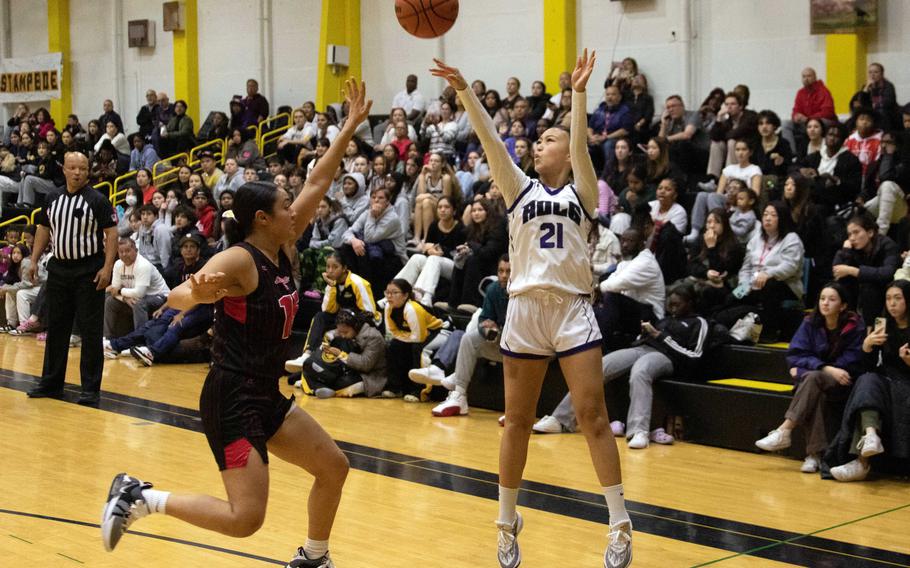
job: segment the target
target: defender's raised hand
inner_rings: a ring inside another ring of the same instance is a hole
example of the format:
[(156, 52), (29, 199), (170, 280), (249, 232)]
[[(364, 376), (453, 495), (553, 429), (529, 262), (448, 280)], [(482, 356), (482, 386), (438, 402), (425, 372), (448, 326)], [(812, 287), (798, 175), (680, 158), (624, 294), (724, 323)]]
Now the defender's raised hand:
[(436, 68), (429, 69), (432, 75), (445, 79), (453, 89), (460, 90), (466, 89), (468, 86), (466, 81), (458, 69), (447, 65), (439, 59), (434, 58), (433, 60), (436, 65)]

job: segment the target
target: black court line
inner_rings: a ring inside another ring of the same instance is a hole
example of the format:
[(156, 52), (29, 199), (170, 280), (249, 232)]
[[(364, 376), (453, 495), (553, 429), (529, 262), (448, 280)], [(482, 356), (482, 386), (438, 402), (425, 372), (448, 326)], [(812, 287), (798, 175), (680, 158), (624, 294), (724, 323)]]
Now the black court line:
[[(191, 546), (208, 550), (279, 565), (286, 565), (286, 562), (262, 556), (244, 552), (187, 540), (152, 534), (138, 531), (130, 530), (128, 534), (142, 537)], [(85, 527), (100, 529), (100, 524), (64, 518), (25, 512), (0, 508), (0, 514), (16, 516), (75, 525)]]
[[(910, 555), (746, 523), (628, 500), (626, 504), (636, 531), (724, 550), (737, 554), (747, 552), (751, 555), (786, 563), (825, 568), (848, 567), (855, 568), (894, 566), (910, 566)], [(498, 496), (497, 474), (337, 440), (354, 469), (495, 501)], [(524, 481), (519, 496), (519, 504), (526, 507), (607, 525), (607, 511), (602, 495), (531, 481)], [(100, 409), (198, 432), (202, 431), (201, 422), (195, 410), (115, 393), (103, 392)], [(0, 369), (0, 386), (23, 392), (34, 386), (37, 378), (31, 375)], [(78, 387), (67, 384), (64, 400), (74, 403), (78, 396)]]

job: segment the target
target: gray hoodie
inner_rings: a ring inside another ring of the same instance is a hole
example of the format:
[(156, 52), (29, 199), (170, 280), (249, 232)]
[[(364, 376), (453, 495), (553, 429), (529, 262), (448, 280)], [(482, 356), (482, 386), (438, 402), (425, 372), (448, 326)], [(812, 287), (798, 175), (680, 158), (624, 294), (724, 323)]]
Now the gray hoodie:
[(171, 249), (171, 232), (170, 228), (160, 221), (156, 219), (151, 227), (147, 228), (141, 225), (137, 233), (137, 244), (138, 252), (147, 260), (154, 265), (159, 265), (162, 267), (167, 267), (170, 259)]
[(396, 254), (405, 264), (408, 260), (405, 248), (405, 239), (397, 213), (392, 206), (388, 206), (379, 218), (374, 218), (369, 209), (363, 212), (349, 229), (344, 233), (343, 241), (347, 245), (357, 235), (362, 235), (362, 240), (367, 244), (371, 244), (386, 240), (390, 240), (394, 246)]
[(369, 197), (365, 191), (366, 183), (363, 174), (355, 172), (356, 173), (345, 174), (342, 178), (342, 186), (345, 179), (350, 178), (357, 183), (358, 189), (354, 196), (350, 198), (343, 194), (339, 200), (345, 216), (352, 225), (361, 215), (365, 211), (369, 208)]

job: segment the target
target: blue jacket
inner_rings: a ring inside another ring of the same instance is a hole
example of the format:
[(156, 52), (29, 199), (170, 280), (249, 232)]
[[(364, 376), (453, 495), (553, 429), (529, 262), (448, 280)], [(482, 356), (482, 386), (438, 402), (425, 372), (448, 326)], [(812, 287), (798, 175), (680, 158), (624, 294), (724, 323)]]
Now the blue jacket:
[(602, 102), (590, 117), (588, 125), (595, 134), (606, 133), (610, 134), (620, 129), (626, 129), (630, 134), (634, 126), (634, 116), (628, 106), (622, 103), (617, 107), (613, 109), (607, 109), (606, 102)]
[(862, 372), (862, 362), (863, 358), (862, 345), (865, 335), (865, 324), (859, 315), (851, 313), (841, 331), (836, 349), (830, 355), (827, 334), (823, 323), (818, 322), (814, 316), (806, 317), (791, 340), (786, 359), (789, 368), (797, 367), (797, 378), (801, 378), (807, 373), (829, 365), (846, 370), (855, 378)]
[(478, 321), (493, 320), (501, 329), (504, 325), (509, 297), (507, 291), (501, 287), (498, 281), (494, 281), (487, 286), (480, 316)]
[(159, 161), (159, 158), (154, 148), (151, 144), (147, 144), (141, 153), (135, 148), (131, 150), (129, 170), (132, 171), (144, 168), (152, 170), (155, 163)]

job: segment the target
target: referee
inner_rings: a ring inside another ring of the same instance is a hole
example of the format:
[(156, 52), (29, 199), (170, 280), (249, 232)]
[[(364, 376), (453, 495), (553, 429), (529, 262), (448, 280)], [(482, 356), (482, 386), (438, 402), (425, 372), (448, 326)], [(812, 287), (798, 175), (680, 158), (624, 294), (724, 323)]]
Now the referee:
[[(64, 159), (64, 174), (67, 187), (49, 193), (46, 205), (37, 218), (38, 225), (32, 255), (33, 268), (50, 241), (54, 255), (48, 263), (47, 294), (47, 337), (42, 376), (37, 386), (28, 392), (30, 398), (62, 397), (68, 357), (69, 339), (75, 318), (82, 337), (80, 368), (82, 391), (77, 403), (96, 407), (99, 403), (103, 364), (102, 336), (105, 288), (109, 285), (117, 252), (117, 217), (108, 199), (88, 183), (89, 163), (85, 155), (78, 152), (67, 152)], [(23, 276), (34, 281), (34, 269)]]

